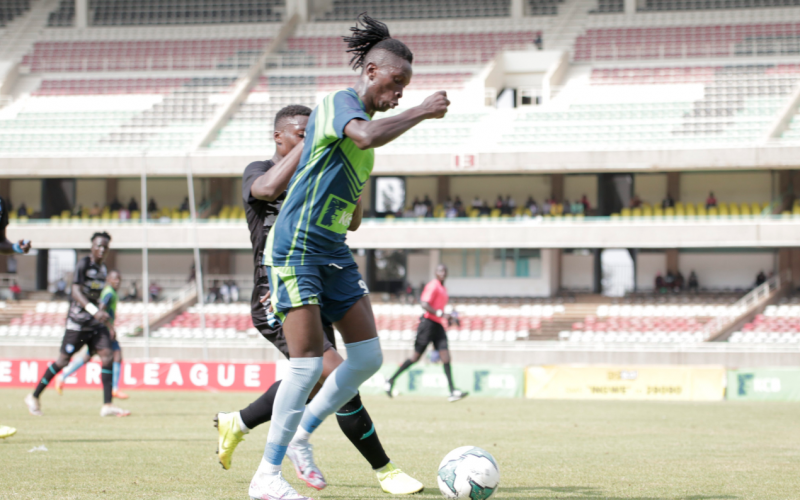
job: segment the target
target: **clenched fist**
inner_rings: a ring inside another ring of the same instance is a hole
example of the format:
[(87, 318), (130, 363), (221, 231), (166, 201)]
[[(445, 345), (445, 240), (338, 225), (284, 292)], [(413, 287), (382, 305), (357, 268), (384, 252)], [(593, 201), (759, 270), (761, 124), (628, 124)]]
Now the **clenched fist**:
[(438, 119), (442, 118), (446, 115), (450, 102), (447, 98), (446, 91), (437, 91), (426, 99), (420, 106), (424, 112), (427, 119)]

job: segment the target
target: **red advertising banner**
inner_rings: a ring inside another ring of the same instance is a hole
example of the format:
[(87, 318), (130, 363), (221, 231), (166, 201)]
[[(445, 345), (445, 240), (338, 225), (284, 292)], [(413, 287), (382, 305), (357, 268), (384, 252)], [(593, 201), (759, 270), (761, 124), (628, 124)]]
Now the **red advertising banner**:
[[(245, 391), (264, 392), (275, 382), (276, 368), (275, 363), (173, 362), (122, 362), (119, 384), (120, 389), (211, 391)], [(34, 387), (52, 360), (0, 360), (0, 389), (5, 388)], [(101, 388), (101, 365), (97, 362), (91, 361), (65, 380), (65, 387), (82, 388)]]

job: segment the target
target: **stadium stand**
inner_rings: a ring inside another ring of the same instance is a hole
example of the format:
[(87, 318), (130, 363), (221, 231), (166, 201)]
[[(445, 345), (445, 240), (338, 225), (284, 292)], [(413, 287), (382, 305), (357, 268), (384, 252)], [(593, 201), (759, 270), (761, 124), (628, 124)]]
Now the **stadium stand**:
[(19, 16), (30, 9), (30, 0), (4, 0), (0, 5), (0, 27), (6, 26), (10, 22), (16, 17)]
[(638, 59), (671, 59), (736, 57), (778, 55), (797, 55), (800, 51), (800, 23), (794, 22), (778, 23), (649, 27), (636, 28), (632, 27), (589, 29), (576, 40), (573, 58), (577, 61), (592, 61)]
[(331, 21), (348, 21), (353, 19), (361, 13), (366, 12), (377, 18), (390, 20), (405, 19), (471, 18), (501, 17), (510, 15), (510, 0), (491, 0), (487, 1), (471, 0), (466, 1), (458, 0), (446, 0), (434, 2), (430, 2), (423, 0), (408, 0), (400, 2), (392, 2), (384, 0), (334, 0), (332, 10), (324, 14), (324, 20)]
[(637, 11), (680, 11), (734, 9), (759, 8), (797, 6), (800, 4), (797, 0), (724, 0), (720, 1), (698, 0), (645, 0), (644, 4), (637, 7)]
[[(284, 0), (105, 0), (89, 0), (90, 25), (101, 26), (179, 25), (196, 24), (280, 22), (285, 6)], [(58, 9), (50, 14), (48, 25), (52, 27), (73, 26), (75, 14), (75, 0), (61, 0)]]
[(800, 297), (794, 296), (783, 299), (780, 304), (767, 306), (763, 313), (756, 316), (753, 321), (744, 325), (740, 331), (735, 332), (729, 337), (728, 342), (733, 343), (742, 343), (795, 344), (800, 342)]

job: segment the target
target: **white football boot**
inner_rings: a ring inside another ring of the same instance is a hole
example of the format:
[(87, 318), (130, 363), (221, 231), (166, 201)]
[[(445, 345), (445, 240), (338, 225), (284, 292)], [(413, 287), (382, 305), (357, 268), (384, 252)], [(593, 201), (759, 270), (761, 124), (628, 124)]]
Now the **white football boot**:
[(327, 484), (321, 472), (314, 462), (313, 453), (313, 446), (305, 442), (293, 442), (289, 444), (286, 454), (293, 464), (298, 478), (305, 482), (308, 486), (317, 490), (321, 490), (325, 488)]
[(311, 498), (299, 495), (289, 483), (285, 480), (280, 472), (276, 475), (267, 472), (269, 465), (263, 457), (261, 463), (250, 484), (249, 493), (251, 500), (313, 500)]

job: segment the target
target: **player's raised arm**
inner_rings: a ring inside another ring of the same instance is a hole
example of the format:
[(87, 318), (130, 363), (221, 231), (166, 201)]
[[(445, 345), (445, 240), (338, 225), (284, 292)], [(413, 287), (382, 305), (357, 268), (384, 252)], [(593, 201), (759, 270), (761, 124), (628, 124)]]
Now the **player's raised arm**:
[(8, 207), (5, 201), (0, 197), (0, 254), (5, 255), (16, 253), (23, 254), (27, 254), (31, 248), (31, 242), (28, 240), (20, 240), (17, 242), (12, 242), (7, 239), (6, 234), (6, 230), (9, 220)]
[(262, 175), (255, 180), (251, 188), (251, 195), (257, 199), (271, 202), (276, 200), (280, 195), (286, 191), (290, 181), (296, 170), (303, 152), (304, 142), (301, 141), (285, 156), (275, 163), (275, 165)]
[(426, 98), (423, 103), (396, 116), (372, 121), (356, 120), (351, 120), (345, 128), (345, 133), (361, 150), (379, 147), (385, 145), (426, 119), (438, 119), (444, 117), (450, 104), (445, 91), (439, 91)]

